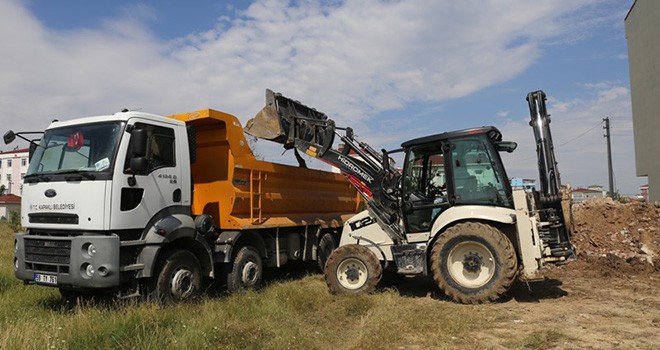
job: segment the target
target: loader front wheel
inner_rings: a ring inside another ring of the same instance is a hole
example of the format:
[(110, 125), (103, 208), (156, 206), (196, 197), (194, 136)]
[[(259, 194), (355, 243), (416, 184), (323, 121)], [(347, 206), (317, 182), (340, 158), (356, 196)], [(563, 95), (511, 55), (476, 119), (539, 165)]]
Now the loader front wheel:
[(364, 246), (352, 244), (340, 247), (334, 250), (327, 260), (324, 270), (325, 279), (329, 289), (332, 294), (348, 294), (369, 293), (374, 291), (382, 276), (382, 267), (379, 260), (374, 253)]
[(494, 227), (482, 223), (472, 222), (464, 222), (451, 227), (441, 234), (434, 244), (431, 255), (431, 269), (435, 280), (441, 290), (449, 297), (455, 301), (467, 304), (477, 304), (496, 300), (509, 290), (515, 278), (517, 267), (517, 258), (515, 250), (511, 242), (504, 234)]

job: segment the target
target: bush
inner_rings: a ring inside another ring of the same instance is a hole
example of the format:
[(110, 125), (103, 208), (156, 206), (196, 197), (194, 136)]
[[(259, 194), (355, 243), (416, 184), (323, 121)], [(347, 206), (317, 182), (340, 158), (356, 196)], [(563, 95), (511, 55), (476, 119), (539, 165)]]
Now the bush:
[(19, 211), (11, 211), (9, 217), (9, 225), (11, 229), (15, 232), (18, 232), (22, 230), (21, 220), (21, 216)]

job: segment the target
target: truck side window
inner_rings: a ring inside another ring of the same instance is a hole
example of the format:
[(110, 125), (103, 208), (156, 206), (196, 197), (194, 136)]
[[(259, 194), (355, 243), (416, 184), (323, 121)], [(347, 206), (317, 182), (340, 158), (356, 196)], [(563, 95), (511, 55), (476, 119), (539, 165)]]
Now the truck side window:
[[(135, 129), (147, 129), (147, 149), (146, 156), (148, 164), (148, 173), (160, 168), (167, 167), (175, 167), (175, 161), (174, 130), (170, 128), (140, 123), (135, 123)], [(124, 173), (130, 173), (130, 156), (132, 152), (129, 152), (125, 162)], [(133, 141), (131, 139), (130, 150)]]

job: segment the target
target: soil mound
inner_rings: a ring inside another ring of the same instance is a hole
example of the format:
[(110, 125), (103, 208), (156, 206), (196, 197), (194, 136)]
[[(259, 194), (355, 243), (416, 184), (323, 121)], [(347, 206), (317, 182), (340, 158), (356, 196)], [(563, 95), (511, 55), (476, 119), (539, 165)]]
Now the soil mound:
[(604, 276), (623, 274), (652, 274), (660, 272), (660, 203), (652, 204), (634, 201), (623, 203), (607, 198), (590, 200), (573, 206), (573, 219), (574, 223), (572, 241), (578, 251), (578, 261), (572, 267), (596, 268), (595, 272)]

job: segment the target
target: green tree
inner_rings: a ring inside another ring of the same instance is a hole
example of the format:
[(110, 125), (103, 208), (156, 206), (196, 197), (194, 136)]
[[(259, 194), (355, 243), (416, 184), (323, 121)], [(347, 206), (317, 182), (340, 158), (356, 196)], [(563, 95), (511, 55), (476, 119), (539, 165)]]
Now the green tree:
[(4, 196), (6, 194), (6, 190), (7, 190), (5, 185), (3, 184), (4, 185), (0, 185), (0, 196)]

